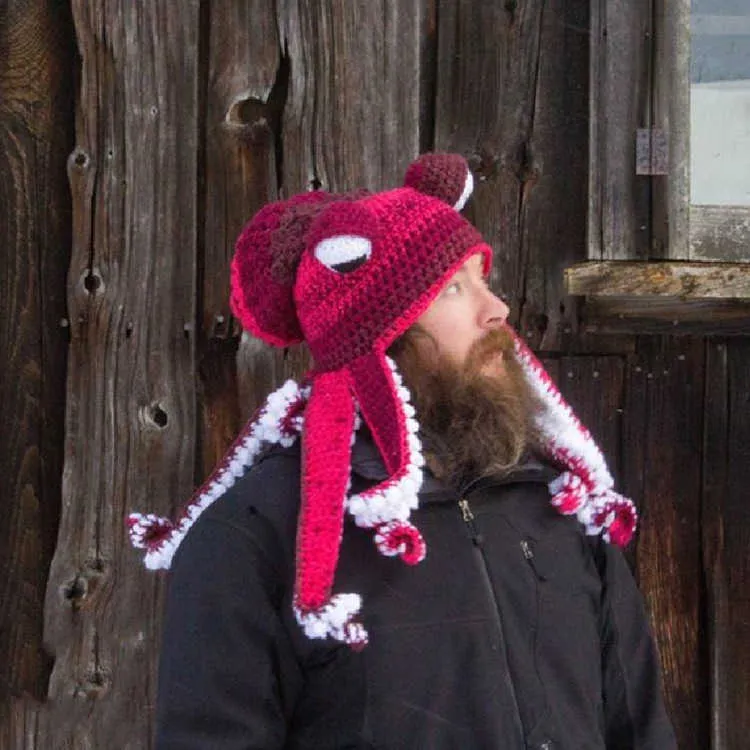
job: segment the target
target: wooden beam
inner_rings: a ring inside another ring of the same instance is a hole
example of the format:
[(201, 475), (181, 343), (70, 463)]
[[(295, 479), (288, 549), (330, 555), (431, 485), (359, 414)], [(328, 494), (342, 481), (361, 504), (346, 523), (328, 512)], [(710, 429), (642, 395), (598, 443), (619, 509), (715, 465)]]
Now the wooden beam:
[(750, 299), (750, 263), (696, 263), (674, 262), (582, 262), (565, 269), (565, 290), (572, 295), (658, 297), (674, 297), (685, 300), (718, 299)]
[(669, 334), (711, 336), (747, 335), (750, 330), (750, 301), (734, 300), (700, 299), (684, 300), (673, 297), (652, 297), (638, 296), (618, 297), (590, 296), (579, 308), (580, 330), (589, 335), (593, 341), (608, 341), (614, 337), (630, 334), (651, 335)]

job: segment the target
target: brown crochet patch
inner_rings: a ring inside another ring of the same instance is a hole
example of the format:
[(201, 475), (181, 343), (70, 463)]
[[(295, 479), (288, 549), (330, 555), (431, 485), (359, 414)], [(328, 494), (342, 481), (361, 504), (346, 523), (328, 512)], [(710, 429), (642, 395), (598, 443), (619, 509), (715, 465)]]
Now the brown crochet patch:
[(369, 191), (357, 190), (344, 194), (332, 194), (323, 201), (298, 204), (290, 208), (282, 217), (277, 228), (272, 234), (270, 241), (271, 261), (271, 274), (275, 281), (285, 286), (293, 286), (299, 262), (306, 245), (307, 233), (314, 220), (333, 202), (346, 201), (355, 201), (370, 195)]
[(312, 222), (327, 202), (320, 203), (307, 203), (294, 206), (282, 216), (278, 227), (272, 234), (270, 239), (271, 261), (271, 276), (279, 283), (285, 286), (292, 286), (305, 244), (305, 237)]

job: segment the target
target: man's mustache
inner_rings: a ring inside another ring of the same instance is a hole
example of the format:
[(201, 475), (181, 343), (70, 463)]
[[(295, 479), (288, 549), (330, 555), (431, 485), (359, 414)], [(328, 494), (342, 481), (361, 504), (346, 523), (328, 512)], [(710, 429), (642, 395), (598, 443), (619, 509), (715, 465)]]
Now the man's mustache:
[(481, 368), (486, 362), (499, 355), (503, 355), (504, 359), (514, 354), (515, 344), (513, 336), (508, 328), (504, 327), (491, 330), (471, 346), (467, 357), (466, 366), (471, 371)]

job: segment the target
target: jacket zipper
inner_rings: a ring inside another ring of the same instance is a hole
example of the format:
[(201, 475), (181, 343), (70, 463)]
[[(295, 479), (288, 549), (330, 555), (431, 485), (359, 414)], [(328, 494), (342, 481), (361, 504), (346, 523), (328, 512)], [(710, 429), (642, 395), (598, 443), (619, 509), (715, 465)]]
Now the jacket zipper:
[(487, 561), (483, 547), (483, 538), (477, 526), (475, 517), (467, 499), (462, 497), (457, 501), (464, 522), (468, 528), (470, 537), (473, 544), (481, 579), (488, 599), (493, 605), (494, 619), (500, 642), (499, 648), (503, 657), (507, 686), (511, 696), (517, 735), (519, 739), (519, 747), (525, 747), (525, 735), (523, 729), (515, 686), (512, 679), (508, 662), (506, 642), (500, 608), (490, 577)]
[(545, 581), (546, 577), (540, 572), (535, 562), (535, 557), (532, 544), (529, 540), (522, 540), (520, 544), (523, 556), (524, 556), (535, 576), (541, 581)]
[(482, 540), (475, 523), (475, 518), (468, 502), (465, 498), (460, 498), (458, 504), (464, 521), (468, 526), (471, 538), (475, 546), (481, 546)]

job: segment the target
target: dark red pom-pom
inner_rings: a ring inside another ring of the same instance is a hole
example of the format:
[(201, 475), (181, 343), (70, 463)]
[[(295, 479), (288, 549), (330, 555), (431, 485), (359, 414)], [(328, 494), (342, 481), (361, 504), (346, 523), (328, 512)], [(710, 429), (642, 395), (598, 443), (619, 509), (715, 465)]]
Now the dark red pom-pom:
[(465, 189), (470, 172), (466, 160), (458, 154), (436, 153), (427, 153), (422, 155), (409, 166), (405, 179), (405, 186), (418, 190), (422, 193), (439, 199), (452, 206), (456, 206)]

